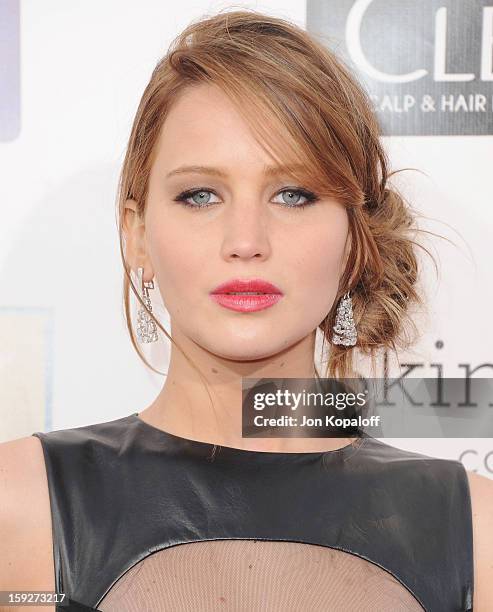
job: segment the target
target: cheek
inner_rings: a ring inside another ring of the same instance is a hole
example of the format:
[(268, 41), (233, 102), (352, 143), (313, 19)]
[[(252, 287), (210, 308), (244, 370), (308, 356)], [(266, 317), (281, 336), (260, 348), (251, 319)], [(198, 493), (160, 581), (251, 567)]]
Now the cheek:
[(291, 256), (293, 275), (292, 279), (301, 289), (297, 294), (304, 303), (305, 307), (316, 309), (329, 310), (337, 293), (340, 278), (343, 271), (347, 233), (348, 229), (346, 224), (343, 222), (336, 226), (337, 230), (330, 229), (330, 225), (324, 224), (319, 228), (299, 237), (294, 259), (292, 249)]
[(172, 314), (192, 308), (195, 301), (192, 296), (197, 292), (198, 273), (204, 269), (204, 263), (210, 255), (205, 252), (205, 247), (198, 236), (192, 239), (189, 232), (180, 224), (175, 224), (171, 218), (167, 222), (153, 223), (153, 230), (147, 234), (147, 247), (152, 261), (164, 304), (167, 310)]

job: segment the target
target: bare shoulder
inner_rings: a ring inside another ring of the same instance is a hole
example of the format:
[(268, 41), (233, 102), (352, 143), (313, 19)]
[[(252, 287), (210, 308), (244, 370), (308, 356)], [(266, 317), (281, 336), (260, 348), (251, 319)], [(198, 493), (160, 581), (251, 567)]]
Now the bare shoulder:
[(474, 584), (474, 599), (473, 603), (475, 612), (485, 612), (491, 609), (491, 603), (493, 599), (493, 480), (487, 477), (466, 470), (471, 496), (473, 527), (474, 571), (475, 575)]
[[(0, 443), (0, 531), (0, 540), (2, 544), (2, 555), (0, 555), (0, 590), (55, 590), (54, 577), (50, 506), (47, 477), (42, 447), (39, 439), (33, 435)], [(41, 607), (40, 611), (54, 608)]]

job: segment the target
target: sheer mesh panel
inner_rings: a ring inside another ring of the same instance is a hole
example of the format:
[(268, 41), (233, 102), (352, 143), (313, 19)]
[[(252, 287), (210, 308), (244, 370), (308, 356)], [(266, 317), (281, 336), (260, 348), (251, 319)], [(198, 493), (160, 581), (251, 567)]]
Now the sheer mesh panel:
[(250, 540), (214, 540), (177, 545), (151, 554), (128, 570), (112, 587), (97, 607), (104, 612), (215, 612), (219, 610), (254, 612), (320, 611), (343, 612), (423, 612), (423, 608), (409, 591), (389, 573), (378, 566), (355, 555), (327, 547), (293, 542)]

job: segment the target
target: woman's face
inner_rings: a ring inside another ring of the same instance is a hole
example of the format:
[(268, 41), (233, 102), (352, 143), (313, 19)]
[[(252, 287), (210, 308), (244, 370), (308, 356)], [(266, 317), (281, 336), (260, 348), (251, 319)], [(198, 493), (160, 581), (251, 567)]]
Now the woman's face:
[[(348, 232), (348, 215), (341, 204), (329, 198), (320, 198), (311, 205), (305, 192), (292, 191), (310, 185), (298, 185), (289, 174), (266, 174), (265, 169), (276, 164), (255, 140), (247, 125), (226, 96), (216, 87), (204, 84), (187, 90), (169, 112), (160, 135), (157, 152), (151, 171), (144, 230), (140, 234), (146, 256), (143, 262), (146, 280), (155, 277), (170, 316), (172, 337), (185, 336), (205, 349), (224, 358), (242, 361), (269, 357), (297, 343), (315, 330), (333, 305), (345, 261)], [(217, 303), (210, 294), (219, 285), (236, 278), (245, 279), (262, 279), (276, 285), (282, 292), (282, 297), (270, 307), (247, 312), (233, 310)], [(191, 208), (176, 200), (181, 193), (195, 191), (184, 195)], [(189, 166), (203, 167), (197, 170), (177, 171)]]

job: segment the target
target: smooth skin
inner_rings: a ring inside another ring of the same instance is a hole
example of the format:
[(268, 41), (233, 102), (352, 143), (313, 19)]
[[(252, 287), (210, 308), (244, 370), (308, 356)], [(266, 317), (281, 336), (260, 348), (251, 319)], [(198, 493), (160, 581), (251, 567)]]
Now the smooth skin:
[[(167, 379), (155, 401), (138, 415), (149, 424), (183, 437), (244, 449), (274, 452), (305, 452), (337, 449), (349, 443), (350, 439), (271, 438), (246, 440), (241, 437), (241, 377), (312, 378), (316, 328), (333, 305), (350, 246), (347, 213), (340, 203), (324, 197), (303, 209), (292, 208), (307, 199), (293, 189), (302, 187), (285, 171), (277, 176), (266, 174), (266, 168), (275, 166), (273, 159), (257, 143), (247, 125), (223, 93), (212, 85), (201, 85), (185, 92), (171, 109), (161, 132), (151, 173), (145, 219), (137, 218), (135, 201), (128, 200), (124, 223), (128, 260), (134, 272), (142, 265), (146, 282), (152, 278), (170, 315), (172, 336), (206, 377), (214, 403), (212, 408), (201, 377), (172, 344)], [(54, 590), (51, 518), (46, 474), (40, 441), (34, 435), (0, 444), (0, 590)], [(493, 598), (493, 481), (468, 470), (473, 512), (475, 580), (474, 612), (489, 612)], [(213, 302), (208, 293), (218, 284), (235, 277), (261, 277), (279, 286), (285, 295), (274, 307), (254, 313), (233, 312)], [(192, 209), (176, 201), (178, 194), (190, 189), (202, 190), (186, 200), (196, 205), (211, 204), (208, 208)], [(221, 176), (200, 171), (168, 174), (184, 166), (205, 166), (223, 171)], [(55, 610), (52, 605), (37, 610)]]
[[(155, 280), (170, 316), (172, 336), (202, 372), (210, 388), (215, 404), (211, 406), (207, 390), (197, 372), (173, 345), (166, 382), (153, 404), (141, 413), (141, 418), (166, 430), (185, 437), (251, 450), (290, 451), (330, 450), (348, 444), (351, 439), (242, 439), (241, 434), (241, 377), (312, 377), (316, 329), (334, 303), (350, 244), (347, 211), (337, 201), (322, 198), (303, 209), (298, 206), (308, 198), (288, 189), (299, 187), (289, 175), (267, 176), (264, 169), (276, 165), (254, 139), (248, 127), (223, 93), (214, 87), (202, 85), (185, 93), (170, 111), (160, 135), (156, 157), (151, 172), (145, 220), (135, 214), (136, 203), (128, 199), (125, 229), (128, 240), (128, 261), (135, 272), (140, 265), (144, 268), (144, 280)], [(256, 312), (236, 312), (214, 303), (209, 294), (217, 285), (235, 277), (259, 277), (277, 285), (284, 293), (283, 298), (271, 308)], [(176, 173), (177, 168), (203, 166), (224, 172), (223, 178), (201, 171)], [(184, 190), (203, 189), (187, 199), (195, 208), (188, 207), (175, 200)], [(199, 208), (206, 201), (208, 208)]]

